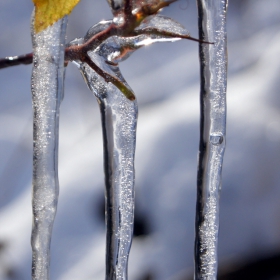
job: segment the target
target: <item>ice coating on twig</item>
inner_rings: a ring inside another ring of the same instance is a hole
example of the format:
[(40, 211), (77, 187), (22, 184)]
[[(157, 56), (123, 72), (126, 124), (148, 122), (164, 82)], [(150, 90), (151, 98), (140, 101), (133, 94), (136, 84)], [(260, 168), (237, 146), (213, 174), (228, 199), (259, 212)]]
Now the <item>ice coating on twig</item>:
[(227, 0), (197, 0), (199, 19), (199, 33), (200, 39), (215, 42), (213, 45), (200, 44), (199, 48), (201, 75), (201, 90), (200, 105), (201, 109), (200, 138), (197, 189), (196, 233), (195, 250), (195, 279), (213, 280), (217, 278), (217, 254), (219, 219), (219, 195), (221, 187), (221, 179), (223, 158), (225, 147), (226, 125), (226, 97), (227, 75), (227, 47), (226, 22)]
[(111, 8), (112, 12), (114, 15), (119, 12), (121, 8), (122, 8), (124, 4), (124, 0), (107, 0), (108, 3)]
[[(81, 63), (80, 68), (85, 79), (89, 87), (94, 93), (99, 103), (101, 115), (103, 134), (104, 156), (105, 189), (106, 199), (106, 223), (107, 227), (106, 248), (106, 279), (127, 279), (128, 260), (133, 234), (134, 200), (134, 161), (136, 138), (137, 113), (138, 109), (136, 100), (131, 101), (119, 90), (111, 83), (107, 83), (86, 64)], [(110, 65), (105, 62), (108, 56), (108, 52), (114, 45), (114, 39), (108, 47), (102, 46), (95, 52), (89, 52), (90, 57), (97, 65), (105, 70), (112, 75), (115, 75), (125, 83), (117, 67)]]
[[(86, 63), (79, 61), (73, 61), (79, 68), (89, 88), (95, 95), (98, 101), (100, 107), (103, 133), (104, 153), (104, 164), (106, 195), (106, 217), (107, 231), (106, 266), (106, 280), (113, 279), (123, 280), (127, 279), (127, 267), (130, 248), (133, 235), (134, 197), (134, 159), (136, 136), (137, 112), (138, 110), (136, 100), (132, 101), (127, 98), (118, 88), (111, 83), (108, 83), (100, 76)], [(123, 37), (113, 36), (100, 45), (96, 45), (94, 49), (88, 52), (90, 59), (100, 68), (108, 74), (118, 79), (128, 88), (132, 91), (120, 72), (118, 63), (127, 58), (136, 50), (141, 47), (155, 42), (168, 41), (172, 41), (180, 39), (157, 34), (144, 34), (132, 37)], [(162, 30), (166, 29), (171, 30), (169, 25), (178, 27), (183, 34), (189, 34), (178, 23), (162, 16), (153, 16), (143, 23), (143, 27), (156, 27)], [(69, 45), (81, 45), (99, 32), (108, 28), (113, 21), (103, 21), (90, 28), (85, 37), (73, 40)], [(141, 24), (138, 29), (141, 31)]]
[[(119, 62), (127, 58), (132, 52), (141, 47), (156, 42), (172, 42), (183, 38), (197, 41), (197, 39), (190, 37), (187, 30), (183, 28), (180, 24), (168, 18), (156, 15), (157, 16), (152, 16), (135, 30), (121, 30), (122, 25), (118, 25), (115, 21), (116, 17), (111, 21), (103, 21), (90, 28), (85, 37), (73, 40), (69, 43), (66, 50), (67, 54), (67, 60), (80, 64), (85, 63), (89, 66), (99, 75), (103, 78), (106, 83), (113, 83), (129, 100), (134, 100), (135, 96), (127, 84), (122, 82), (122, 81), (114, 72), (108, 65), (113, 65), (117, 67)], [(89, 52), (95, 53), (99, 56), (103, 56), (104, 63), (98, 63), (99, 58), (93, 59), (89, 58)], [(172, 30), (178, 31), (174, 34)], [(100, 50), (102, 49), (106, 52)]]
[(59, 192), (58, 173), (58, 139), (59, 109), (61, 100), (63, 96), (64, 66), (65, 32), (66, 34), (67, 17), (65, 17), (43, 31), (36, 34), (33, 28), (33, 19), (32, 23), (33, 62), (32, 79), (32, 94), (33, 116), (33, 194), (32, 198), (33, 220), (33, 224), (31, 241), (32, 249), (32, 280), (49, 280), (50, 252), (50, 248), (52, 229), (55, 216)]
[[(135, 30), (135, 36), (125, 37), (118, 37), (114, 36), (108, 39), (105, 44), (100, 45), (104, 48), (113, 48), (122, 53), (122, 59), (118, 59), (114, 62), (119, 62), (127, 58), (134, 51), (140, 47), (148, 45), (152, 43), (161, 42), (173, 42), (182, 38), (175, 36), (189, 36), (189, 33), (187, 29), (179, 23), (172, 19), (165, 16), (159, 15), (153, 15), (146, 18)], [(99, 32), (106, 29), (113, 23), (112, 19), (107, 21), (103, 21), (91, 27), (88, 31), (84, 38), (74, 40), (69, 44), (81, 44), (86, 41)], [(172, 33), (173, 35), (172, 37), (165, 34), (165, 32)], [(157, 33), (149, 32), (150, 30), (157, 31)], [(125, 56), (123, 54), (124, 52), (130, 54)], [(98, 43), (95, 48), (99, 47)], [(107, 53), (111, 55), (109, 50)], [(113, 38), (118, 38), (117, 41)]]

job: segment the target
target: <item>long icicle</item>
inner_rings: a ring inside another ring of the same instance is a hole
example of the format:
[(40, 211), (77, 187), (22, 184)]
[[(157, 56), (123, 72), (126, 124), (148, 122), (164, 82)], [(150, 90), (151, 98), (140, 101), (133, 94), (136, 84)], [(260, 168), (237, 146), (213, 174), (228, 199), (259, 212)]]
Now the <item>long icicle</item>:
[(107, 92), (106, 98), (99, 98), (102, 123), (104, 150), (105, 195), (106, 199), (106, 225), (107, 229), (106, 238), (106, 280), (127, 280), (128, 260), (133, 234), (134, 214), (134, 182), (135, 178), (134, 171), (134, 160), (136, 137), (137, 109), (137, 105), (136, 101), (130, 101), (118, 90), (114, 90), (111, 85), (112, 90)]
[(195, 274), (194, 279), (198, 280), (212, 280), (217, 279), (217, 254), (219, 219), (219, 195), (221, 187), (221, 179), (223, 158), (225, 147), (226, 125), (226, 97), (227, 75), (227, 47), (226, 24), (227, 0), (197, 0), (199, 20), (199, 39), (214, 42), (214, 45), (200, 44), (199, 49), (201, 81), (200, 106), (201, 113), (200, 130), (199, 158), (198, 163), (197, 188), (196, 225), (195, 256)]
[(52, 229), (56, 212), (59, 191), (58, 174), (58, 137), (59, 109), (61, 100), (63, 96), (64, 68), (64, 59), (65, 37), (67, 22), (67, 17), (65, 17), (46, 29), (39, 33), (35, 34), (33, 26), (34, 22), (34, 15), (33, 13), (32, 28), (32, 38), (34, 58), (33, 60), (32, 81), (33, 126), (33, 194), (32, 198), (33, 222), (31, 242), (32, 248), (32, 280), (49, 280), (50, 252), (50, 248)]
[[(96, 73), (87, 63), (76, 62), (88, 86), (93, 92), (98, 102), (100, 108), (103, 134), (104, 160), (105, 186), (106, 212), (106, 280), (127, 280), (128, 262), (129, 254), (133, 236), (134, 214), (134, 195), (135, 173), (134, 164), (136, 140), (136, 131), (138, 108), (136, 99), (132, 101), (127, 98), (114, 84), (105, 82), (103, 78)], [(121, 45), (122, 39), (116, 38), (112, 41), (106, 42), (106, 48), (102, 47), (94, 51), (88, 53), (89, 57), (109, 73), (117, 77), (128, 87), (120, 72), (118, 67), (106, 63), (106, 52), (110, 47), (112, 43)], [(99, 28), (98, 24), (95, 28)]]

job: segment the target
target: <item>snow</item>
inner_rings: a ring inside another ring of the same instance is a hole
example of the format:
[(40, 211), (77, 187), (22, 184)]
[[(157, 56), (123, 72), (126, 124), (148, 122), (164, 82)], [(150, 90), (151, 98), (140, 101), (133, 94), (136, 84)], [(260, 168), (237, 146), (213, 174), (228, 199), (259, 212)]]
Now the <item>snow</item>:
[[(197, 43), (180, 40), (180, 42), (153, 45), (138, 51), (121, 64), (122, 73), (137, 96), (139, 107), (139, 119), (137, 133), (136, 162), (136, 211), (144, 217), (150, 226), (149, 235), (136, 237), (132, 245), (129, 267), (130, 279), (139, 279), (150, 272), (156, 280), (168, 280), (193, 269), (194, 228), (199, 117), (198, 52)], [(259, 257), (280, 251), (279, 210), (280, 181), (279, 76), (280, 32), (279, 1), (246, 0), (229, 2), (228, 34), (229, 60), (227, 144), (224, 162), (220, 214), (219, 253), (220, 267), (226, 262), (246, 260), (251, 257)], [(61, 107), (59, 172), (60, 196), (52, 240), (51, 257), (51, 279), (105, 279), (105, 225), (99, 214), (101, 201), (104, 197), (102, 139), (99, 111), (95, 99), (82, 80), (75, 66), (70, 65), (66, 71), (65, 98)], [(30, 279), (31, 269), (31, 254), (30, 241), (31, 227), (32, 129), (30, 87), (31, 66), (20, 66), (0, 71), (1, 96), (0, 111), (1, 166), (0, 173), (1, 201), (0, 224), (0, 241), (6, 245), (0, 252), (5, 261), (1, 263), (0, 270), (3, 275), (11, 268), (14, 272), (14, 279)], [(14, 0), (0, 4), (1, 35), (0, 56), (28, 53), (31, 49), (29, 22), (33, 4), (27, 0), (18, 12), (19, 4)], [(106, 1), (96, 1), (94, 8), (91, 0), (85, 0), (80, 3), (69, 18), (68, 41), (84, 35), (90, 26), (103, 19), (111, 19), (110, 10)], [(192, 36), (196, 37), (196, 4), (190, 1), (186, 10), (184, 1), (173, 4), (164, 10), (164, 14), (173, 18), (188, 28)]]

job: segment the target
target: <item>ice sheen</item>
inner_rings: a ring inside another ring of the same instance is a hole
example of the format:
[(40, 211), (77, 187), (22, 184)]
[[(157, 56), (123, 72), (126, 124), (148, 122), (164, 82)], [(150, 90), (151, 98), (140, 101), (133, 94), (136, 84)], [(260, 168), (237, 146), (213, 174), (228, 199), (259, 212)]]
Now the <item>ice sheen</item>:
[(49, 280), (50, 252), (50, 248), (52, 229), (55, 216), (59, 192), (58, 173), (58, 139), (59, 109), (61, 100), (63, 96), (64, 64), (65, 35), (67, 23), (67, 16), (41, 32), (36, 34), (33, 28), (34, 14), (32, 20), (33, 67), (32, 74), (32, 94), (33, 116), (33, 194), (32, 199), (33, 221), (31, 242), (32, 248), (32, 280)]
[(227, 47), (226, 24), (227, 0), (197, 0), (199, 19), (199, 31), (200, 39), (215, 42), (215, 45), (200, 45), (199, 49), (201, 73), (201, 97), (200, 101), (201, 107), (200, 141), (199, 152), (197, 196), (196, 230), (195, 253), (195, 279), (204, 280), (212, 280), (217, 279), (217, 253), (219, 221), (219, 195), (221, 187), (221, 180), (223, 157), (225, 149), (226, 123), (226, 97), (227, 75)]
[[(136, 130), (138, 109), (137, 102), (128, 100), (121, 91), (112, 84), (108, 83), (86, 64), (79, 61), (73, 61), (79, 68), (89, 88), (95, 95), (99, 104), (101, 115), (103, 135), (104, 155), (104, 162), (106, 205), (106, 223), (107, 227), (106, 246), (106, 280), (113, 280), (111, 279), (123, 280), (127, 279), (128, 259), (133, 236), (134, 214), (134, 189), (135, 179), (134, 162), (136, 139)], [(133, 37), (119, 37), (115, 36), (108, 39), (99, 46), (97, 44), (88, 54), (93, 62), (109, 74), (118, 78), (129, 88), (129, 86), (121, 74), (118, 66), (111, 63), (118, 63), (129, 57), (135, 50), (150, 43), (166, 41), (174, 41), (180, 39), (159, 35), (145, 35), (147, 34)], [(141, 28), (156, 27), (162, 30), (168, 29), (169, 32), (173, 29), (188, 35), (186, 30), (178, 23), (168, 18), (156, 15), (148, 18), (137, 30), (141, 30)], [(107, 28), (114, 21), (103, 21), (90, 28), (85, 37), (73, 40), (69, 45), (79, 45), (88, 40), (97, 33)]]

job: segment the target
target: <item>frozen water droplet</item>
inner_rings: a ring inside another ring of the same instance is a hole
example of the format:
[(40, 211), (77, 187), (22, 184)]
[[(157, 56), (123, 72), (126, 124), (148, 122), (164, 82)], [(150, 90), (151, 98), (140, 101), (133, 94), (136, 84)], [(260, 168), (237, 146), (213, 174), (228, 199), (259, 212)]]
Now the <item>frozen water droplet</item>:
[(219, 132), (217, 133), (211, 133), (210, 136), (210, 141), (212, 144), (217, 146), (218, 145), (222, 144), (223, 142), (223, 134)]

